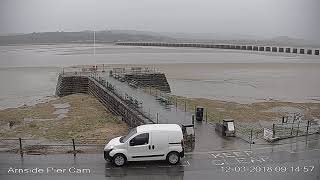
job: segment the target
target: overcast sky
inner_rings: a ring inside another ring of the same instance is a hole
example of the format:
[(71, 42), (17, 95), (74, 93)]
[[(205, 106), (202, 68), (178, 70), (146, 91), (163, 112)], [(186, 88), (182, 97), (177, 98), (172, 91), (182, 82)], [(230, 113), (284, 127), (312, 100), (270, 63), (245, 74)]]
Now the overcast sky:
[(70, 31), (93, 30), (118, 29), (131, 30), (140, 30), (160, 32), (182, 32), (205, 33), (235, 33), (265, 37), (280, 36), (287, 36), (314, 40), (320, 42), (320, 1), (318, 0), (0, 0), (0, 33), (22, 33), (52, 31)]

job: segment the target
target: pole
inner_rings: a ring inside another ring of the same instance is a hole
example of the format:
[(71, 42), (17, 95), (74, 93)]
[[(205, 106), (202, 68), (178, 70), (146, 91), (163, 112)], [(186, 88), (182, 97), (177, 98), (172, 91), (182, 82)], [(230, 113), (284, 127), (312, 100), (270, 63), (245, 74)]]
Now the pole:
[(208, 108), (206, 108), (206, 124), (208, 119), (208, 118), (207, 114), (208, 115), (207, 111), (208, 113)]
[(307, 124), (307, 128), (306, 135), (310, 134), (308, 133), (309, 131), (309, 126), (310, 122), (308, 119)]
[(290, 136), (292, 136), (293, 132), (293, 127), (294, 123), (292, 123), (291, 133)]
[(192, 118), (192, 123), (194, 126), (194, 122), (195, 116), (193, 113)]
[(72, 140), (73, 148), (73, 153), (75, 157), (76, 155), (75, 142), (74, 137)]
[(177, 96), (176, 98), (175, 104), (176, 110), (177, 112)]
[(296, 136), (298, 136), (299, 132), (299, 128), (300, 122), (298, 122), (297, 133), (296, 131)]
[(95, 37), (96, 39), (95, 35), (95, 31), (94, 29), (93, 36), (93, 44), (94, 48), (93, 46), (94, 56), (95, 54)]
[(159, 114), (157, 112), (157, 123), (158, 125), (158, 120)]
[(251, 129), (250, 136), (250, 150), (251, 148), (252, 142), (253, 130), (254, 129)]
[(273, 124), (273, 139), (275, 136), (275, 124)]
[(19, 138), (19, 148), (21, 149), (19, 149), (21, 157), (23, 157), (23, 153), (22, 144), (22, 140), (23, 139)]

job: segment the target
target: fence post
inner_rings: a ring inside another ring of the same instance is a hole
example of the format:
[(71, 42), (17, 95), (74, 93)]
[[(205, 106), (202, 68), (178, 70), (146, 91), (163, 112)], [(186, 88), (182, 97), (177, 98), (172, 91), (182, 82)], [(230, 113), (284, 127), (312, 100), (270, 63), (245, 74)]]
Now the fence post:
[(177, 110), (177, 96), (176, 98), (175, 104), (176, 108), (176, 112)]
[(273, 139), (275, 136), (275, 124), (273, 124)]
[(19, 138), (19, 149), (21, 157), (23, 157), (23, 151), (22, 144), (22, 140), (23, 139)]
[(296, 136), (300, 135), (299, 134), (299, 130), (300, 122), (298, 122), (298, 124), (297, 135)]
[(309, 133), (308, 134), (309, 130), (310, 121), (308, 119), (307, 124), (307, 128), (306, 135), (310, 134)]
[(194, 122), (195, 116), (193, 113), (192, 118), (192, 123), (194, 126)]
[(73, 147), (73, 153), (75, 157), (76, 155), (75, 142), (74, 138), (72, 139)]
[(293, 134), (293, 129), (294, 123), (292, 123), (291, 132), (290, 136), (294, 135)]
[(207, 122), (208, 118), (207, 114), (208, 116), (208, 108), (206, 108), (206, 124)]
[(252, 140), (253, 132), (253, 128), (252, 127), (250, 134), (250, 148), (251, 150)]
[(156, 117), (157, 119), (157, 125), (158, 123), (158, 119), (159, 115), (158, 112)]

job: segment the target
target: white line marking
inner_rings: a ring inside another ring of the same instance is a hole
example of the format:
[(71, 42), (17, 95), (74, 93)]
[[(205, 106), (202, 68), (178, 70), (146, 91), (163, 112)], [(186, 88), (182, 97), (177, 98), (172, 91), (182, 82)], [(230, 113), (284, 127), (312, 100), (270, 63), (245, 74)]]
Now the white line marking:
[(289, 153), (300, 153), (314, 151), (320, 151), (320, 149), (309, 149), (311, 150), (300, 151), (294, 152), (296, 151), (292, 151)]
[(275, 149), (280, 148), (284, 146), (288, 146), (292, 144), (284, 144), (282, 145), (278, 145), (276, 146), (255, 148), (247, 149), (232, 149), (212, 151), (204, 152), (194, 152), (184, 153), (187, 155), (195, 155), (210, 154), (218, 152), (231, 152), (246, 151), (264, 150), (267, 149)]
[(138, 167), (129, 167), (132, 168), (141, 169), (145, 169), (147, 167), (142, 167), (136, 166)]
[(186, 163), (188, 164), (184, 165), (179, 165), (185, 167), (190, 166), (190, 164), (188, 160), (186, 160)]
[(157, 166), (160, 168), (167, 168), (172, 166), (169, 165), (167, 166)]

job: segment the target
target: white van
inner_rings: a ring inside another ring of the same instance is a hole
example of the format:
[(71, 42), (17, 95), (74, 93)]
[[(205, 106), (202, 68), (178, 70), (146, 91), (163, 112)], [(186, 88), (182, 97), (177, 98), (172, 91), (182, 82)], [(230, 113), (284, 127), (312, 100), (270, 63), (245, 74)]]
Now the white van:
[(139, 161), (162, 160), (167, 160), (169, 164), (173, 165), (179, 163), (181, 157), (184, 157), (183, 140), (183, 136), (182, 131), (179, 125), (175, 124), (150, 124), (146, 125), (142, 125), (132, 129), (126, 136), (118, 137), (113, 139), (105, 146), (104, 151), (104, 158), (108, 161), (112, 161), (114, 165), (118, 166), (122, 166), (128, 161)]

